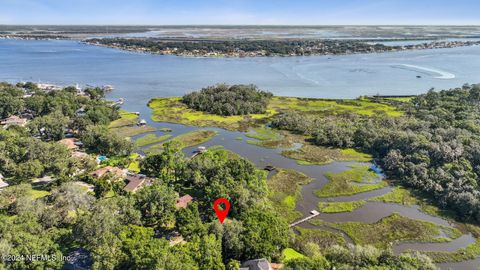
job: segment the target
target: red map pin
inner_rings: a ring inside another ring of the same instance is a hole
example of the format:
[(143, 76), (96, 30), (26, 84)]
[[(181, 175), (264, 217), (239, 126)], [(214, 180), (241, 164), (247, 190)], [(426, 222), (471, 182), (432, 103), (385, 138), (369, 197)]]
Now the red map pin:
[[(220, 198), (216, 200), (215, 200), (213, 208), (218, 218), (220, 223), (223, 223), (225, 219), (228, 214), (230, 208), (230, 204), (228, 200), (224, 198)], [(223, 210), (219, 208), (219, 204), (223, 204)]]

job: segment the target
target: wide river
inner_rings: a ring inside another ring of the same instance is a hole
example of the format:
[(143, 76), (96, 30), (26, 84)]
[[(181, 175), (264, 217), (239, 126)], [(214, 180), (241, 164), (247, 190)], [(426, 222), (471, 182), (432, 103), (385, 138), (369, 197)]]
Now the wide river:
[[(145, 107), (149, 99), (156, 96), (176, 96), (216, 83), (253, 83), (277, 95), (290, 96), (336, 98), (353, 98), (363, 95), (403, 95), (424, 93), (431, 88), (441, 89), (461, 86), (465, 83), (480, 83), (480, 46), (390, 53), (333, 56), (254, 58), (193, 58), (132, 53), (119, 50), (82, 44), (76, 41), (44, 41), (0, 40), (0, 81), (17, 82), (22, 81), (46, 82), (67, 85), (99, 85), (112, 84), (116, 89), (108, 95), (110, 99), (125, 98), (126, 102), (123, 107), (128, 110), (140, 112), (143, 118), (149, 119), (150, 111)], [(297, 210), (306, 215), (315, 208), (319, 200), (313, 193), (328, 181), (323, 174), (328, 171), (338, 172), (347, 169), (350, 163), (338, 162), (323, 166), (303, 166), (280, 155), (281, 149), (267, 149), (246, 143), (245, 133), (214, 129), (220, 132), (205, 146), (222, 145), (249, 159), (260, 167), (267, 165), (298, 170), (316, 180), (302, 189), (303, 198), (297, 205)], [(446, 226), (450, 224), (445, 220), (425, 214), (414, 207), (372, 202), (350, 213), (322, 214), (320, 218), (332, 222), (358, 221), (372, 223), (395, 212), (407, 217), (434, 222)], [(407, 249), (431, 251), (454, 251), (476, 241), (471, 235), (465, 235), (449, 243), (400, 243), (393, 247), (397, 253)], [(391, 187), (352, 196), (335, 198), (336, 202), (364, 199), (389, 192)], [(476, 269), (480, 264), (480, 259), (469, 261), (439, 265), (443, 268), (451, 267), (455, 269)], [(174, 136), (195, 129), (187, 126), (164, 123), (154, 123), (149, 120), (149, 124), (155, 127), (172, 127)], [(241, 136), (245, 140), (236, 140)], [(307, 223), (302, 226), (312, 226)]]

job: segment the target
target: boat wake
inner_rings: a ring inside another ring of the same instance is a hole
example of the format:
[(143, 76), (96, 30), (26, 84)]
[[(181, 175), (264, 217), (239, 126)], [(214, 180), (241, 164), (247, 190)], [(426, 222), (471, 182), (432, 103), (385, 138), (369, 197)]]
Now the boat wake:
[(432, 76), (435, 78), (440, 79), (453, 79), (457, 76), (449, 72), (437, 69), (419, 66), (407, 64), (400, 64), (398, 65), (392, 65), (393, 68), (396, 68), (408, 70), (415, 71)]

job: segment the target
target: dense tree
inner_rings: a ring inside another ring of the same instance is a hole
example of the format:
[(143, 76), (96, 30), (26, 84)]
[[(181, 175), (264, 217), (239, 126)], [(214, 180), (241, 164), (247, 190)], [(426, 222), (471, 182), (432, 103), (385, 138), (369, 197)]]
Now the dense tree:
[(173, 189), (165, 185), (159, 184), (155, 184), (144, 188), (135, 194), (136, 203), (135, 201), (136, 209), (139, 209), (142, 214), (142, 220), (146, 226), (159, 226), (168, 225), (174, 221), (175, 204), (176, 200), (176, 194)]
[(265, 210), (251, 210), (243, 213), (241, 217), (241, 220), (245, 229), (242, 235), (242, 241), (245, 247), (242, 254), (244, 259), (259, 258), (264, 258), (279, 259), (281, 256), (281, 251), (287, 247), (289, 237), (288, 224), (275, 213)]
[(268, 104), (268, 100), (272, 97), (272, 93), (259, 90), (255, 85), (234, 85), (230, 86), (225, 84), (219, 84), (219, 85), (207, 87), (202, 89), (198, 92), (193, 92), (182, 97), (182, 100), (187, 106), (196, 110), (208, 112), (215, 114), (228, 116), (231, 115), (244, 115), (256, 113), (265, 113)]
[(141, 172), (147, 175), (156, 177), (167, 183), (174, 183), (178, 181), (184, 164), (184, 155), (181, 149), (180, 143), (176, 141), (170, 141), (163, 144), (163, 150), (161, 153), (147, 156), (141, 163)]
[(176, 213), (176, 222), (175, 224), (178, 231), (184, 238), (188, 240), (195, 236), (201, 236), (206, 234), (206, 230), (205, 226), (202, 222), (197, 203), (193, 201), (187, 208), (183, 208), (179, 209)]
[(0, 90), (0, 117), (1, 119), (9, 117), (14, 114), (16, 114), (21, 111), (22, 108), (24, 103), (23, 100), (18, 97), (2, 93), (2, 90)]
[(81, 139), (84, 145), (84, 147), (93, 152), (105, 155), (112, 156), (124, 156), (130, 154), (133, 149), (133, 143), (117, 135), (110, 132), (106, 126), (88, 126), (86, 130), (81, 134)]
[(69, 119), (59, 112), (55, 112), (44, 116), (38, 117), (29, 122), (28, 127), (33, 135), (37, 135), (43, 139), (47, 141), (52, 140), (56, 141), (64, 138), (64, 134), (69, 122)]

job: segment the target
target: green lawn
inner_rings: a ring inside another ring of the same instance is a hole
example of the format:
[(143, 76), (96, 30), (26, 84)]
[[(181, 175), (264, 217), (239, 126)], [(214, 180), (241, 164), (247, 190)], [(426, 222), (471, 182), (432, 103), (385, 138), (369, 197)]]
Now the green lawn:
[(304, 258), (306, 256), (302, 254), (291, 248), (287, 248), (282, 251), (283, 261), (284, 262), (294, 259), (300, 258)]
[(30, 193), (35, 199), (42, 198), (46, 196), (50, 195), (50, 192), (42, 190), (35, 189), (31, 189)]

